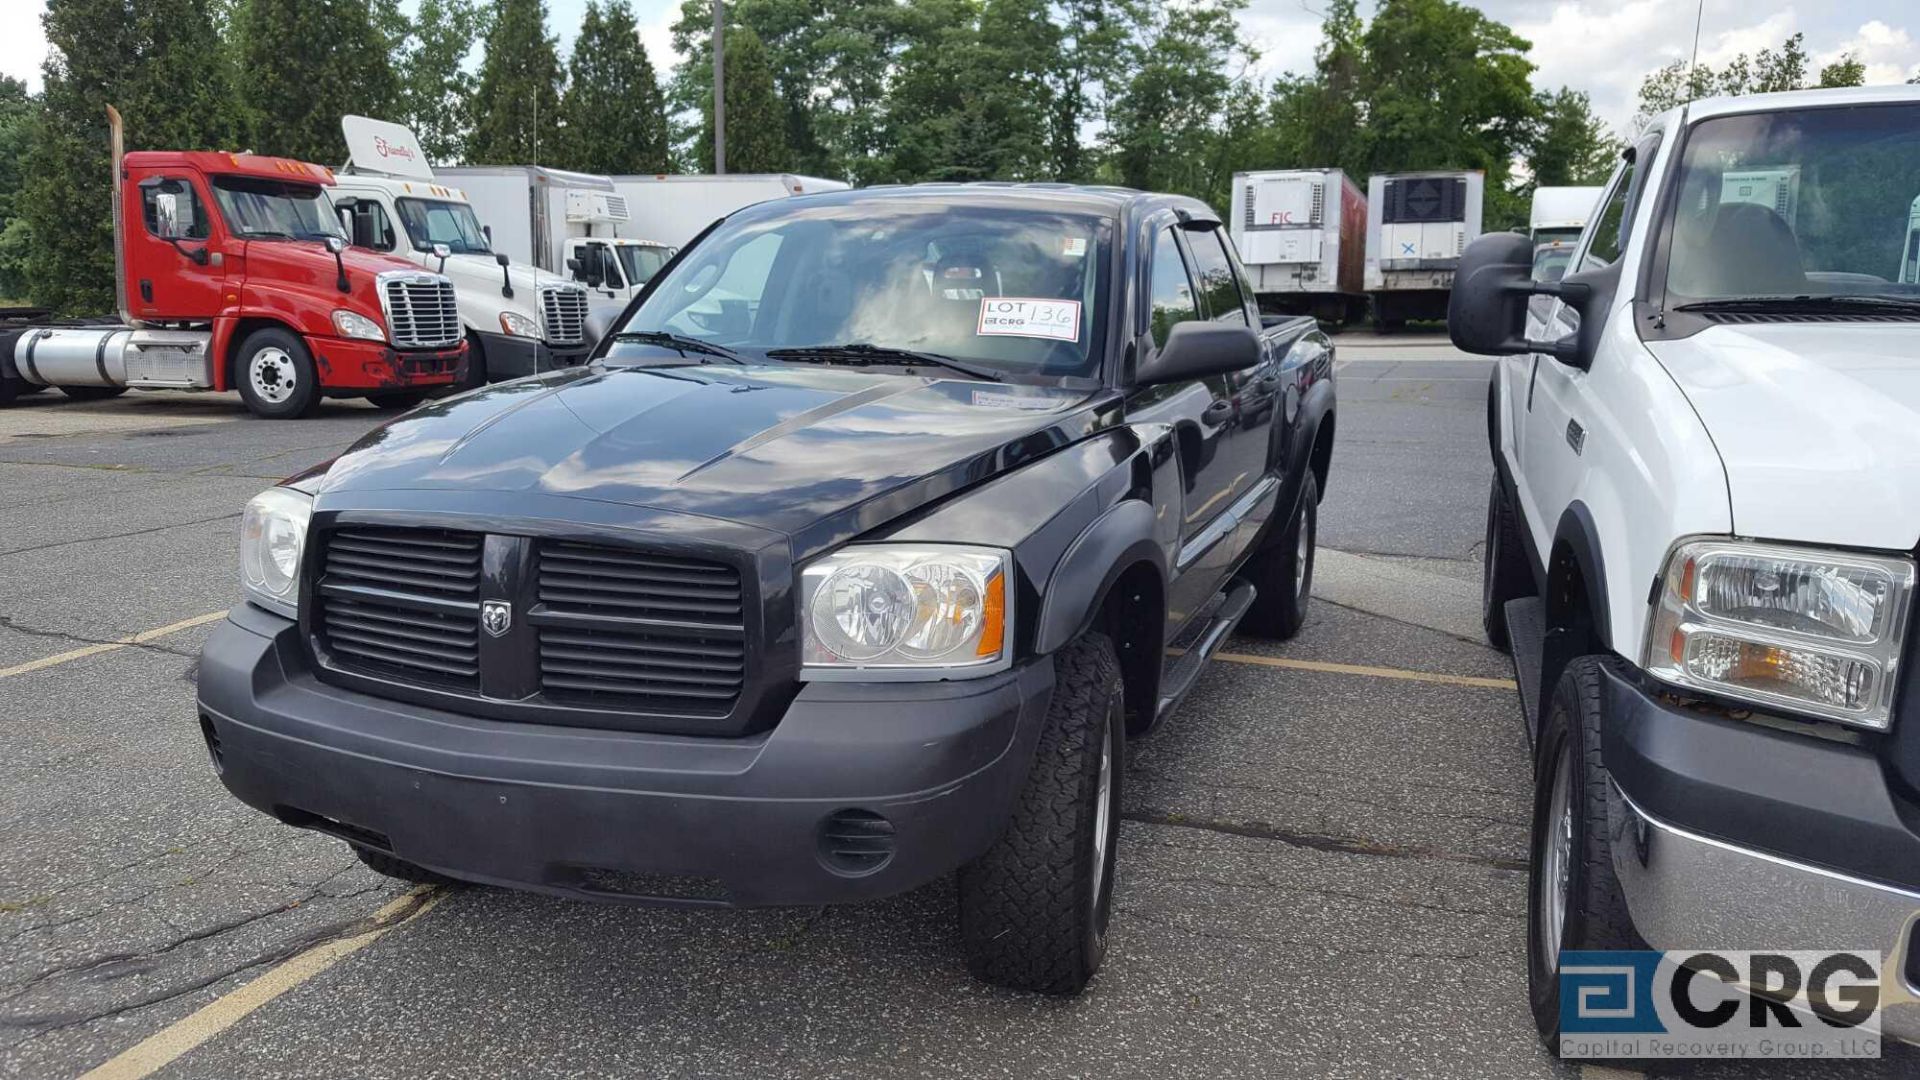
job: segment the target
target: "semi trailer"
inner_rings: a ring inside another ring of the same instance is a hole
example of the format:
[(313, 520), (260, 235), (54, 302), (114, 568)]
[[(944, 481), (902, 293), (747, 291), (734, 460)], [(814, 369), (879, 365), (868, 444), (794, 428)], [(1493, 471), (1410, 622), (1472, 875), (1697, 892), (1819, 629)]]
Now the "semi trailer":
[(1375, 323), (1386, 329), (1398, 328), (1411, 319), (1445, 319), (1455, 267), (1466, 245), (1482, 233), (1484, 172), (1452, 170), (1381, 174), (1369, 177), (1365, 273), (1365, 286), (1373, 305)]
[(0, 406), (49, 386), (76, 400), (100, 399), (132, 389), (238, 390), (249, 411), (267, 419), (307, 416), (324, 397), (364, 397), (381, 407), (411, 407), (432, 388), (455, 383), (466, 355), (452, 282), (445, 276), (388, 256), (350, 248), (327, 194), (335, 179), (325, 166), (252, 154), (203, 151), (124, 151), (120, 115), (109, 107), (117, 318), (55, 319), (40, 311), (0, 319)]
[(1246, 171), (1234, 174), (1230, 228), (1264, 313), (1311, 314), (1324, 323), (1346, 323), (1363, 316), (1366, 302), (1363, 270), (1368, 201), (1357, 185), (1340, 169)]
[(461, 325), (470, 350), (465, 384), (477, 385), (583, 363), (597, 340), (589, 326), (586, 286), (535, 265), (525, 255), (494, 249), (491, 222), (477, 211), (466, 191), (438, 176), (410, 128), (376, 119), (349, 115), (341, 120), (350, 163), (336, 174), (333, 201), (354, 247), (397, 257), (447, 276), (454, 284)]
[(746, 206), (774, 199), (821, 192), (845, 190), (851, 186), (842, 181), (782, 173), (776, 174), (677, 175), (669, 174), (618, 175), (611, 177), (615, 192), (624, 200), (627, 214), (627, 233), (677, 248), (684, 245), (714, 221)]

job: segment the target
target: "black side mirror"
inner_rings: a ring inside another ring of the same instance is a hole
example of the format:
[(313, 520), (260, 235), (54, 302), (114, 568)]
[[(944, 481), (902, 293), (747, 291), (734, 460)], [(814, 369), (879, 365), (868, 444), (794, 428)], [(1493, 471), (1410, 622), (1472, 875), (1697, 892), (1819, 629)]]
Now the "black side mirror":
[(1138, 386), (1149, 386), (1190, 380), (1249, 368), (1260, 361), (1260, 342), (1251, 327), (1202, 321), (1187, 321), (1175, 325), (1161, 349), (1137, 369), (1134, 382)]
[(348, 293), (352, 290), (344, 267), (343, 254), (347, 247), (347, 241), (342, 237), (328, 234), (323, 241), (323, 246), (335, 257), (337, 273), (336, 288), (343, 293)]
[(565, 260), (565, 264), (571, 275), (578, 279), (582, 270), (581, 262), (578, 258), (570, 257)]
[[(497, 252), (494, 259), (502, 269), (503, 280), (502, 295), (507, 298), (512, 298), (514, 294), (508, 269), (511, 261), (505, 252)], [(490, 242), (491, 238), (489, 231), (488, 236)]]
[(1584, 316), (1591, 289), (1577, 279), (1552, 282), (1533, 280), (1533, 245), (1526, 235), (1504, 232), (1484, 235), (1470, 244), (1459, 260), (1449, 298), (1447, 321), (1450, 338), (1455, 346), (1467, 352), (1491, 356), (1543, 353), (1583, 369), (1585, 352), (1577, 334), (1555, 341), (1534, 341), (1526, 338), (1528, 302), (1535, 295), (1558, 296)]

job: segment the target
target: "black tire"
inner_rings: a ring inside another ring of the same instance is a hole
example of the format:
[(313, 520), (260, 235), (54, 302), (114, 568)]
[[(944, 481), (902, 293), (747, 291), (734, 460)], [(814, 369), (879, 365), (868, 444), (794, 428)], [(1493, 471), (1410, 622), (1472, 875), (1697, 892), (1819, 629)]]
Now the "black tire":
[(256, 330), (244, 339), (234, 357), (232, 377), (248, 409), (262, 419), (293, 419), (309, 415), (318, 408), (321, 398), (317, 371), (306, 345), (298, 336), (285, 329), (270, 327)]
[(488, 372), (485, 352), (480, 335), (470, 331), (467, 335), (468, 348), (466, 358), (453, 385), (456, 392), (474, 389), (486, 385), (488, 381)]
[(458, 884), (455, 880), (389, 854), (352, 844), (352, 850), (362, 863), (376, 872), (388, 877), (415, 883), (441, 885)]
[[(1530, 1001), (1539, 1036), (1549, 1050), (1558, 1052), (1560, 1016), (1559, 951), (1646, 949), (1633, 923), (1614, 869), (1608, 830), (1608, 799), (1614, 797), (1602, 759), (1601, 737), (1603, 657), (1583, 656), (1571, 661), (1555, 687), (1539, 742), (1528, 889), (1528, 977)], [(1549, 946), (1547, 923), (1550, 918), (1546, 898), (1550, 862), (1548, 845), (1563, 827), (1566, 831), (1565, 855), (1550, 860), (1566, 869), (1564, 916), (1557, 950)], [(1556, 790), (1562, 782), (1567, 785), (1566, 815), (1556, 814)]]
[[(1054, 655), (1056, 685), (1030, 773), (1005, 832), (984, 855), (960, 869), (958, 880), (960, 930), (968, 966), (975, 976), (987, 982), (1019, 990), (1060, 995), (1078, 994), (1098, 971), (1106, 949), (1111, 906), (1125, 744), (1122, 685), (1115, 650), (1107, 637), (1091, 631)], [(1101, 776), (1108, 778), (1103, 809)]]
[(58, 388), (62, 394), (71, 400), (82, 402), (110, 399), (125, 394), (128, 388), (123, 386), (62, 386)]
[(1273, 543), (1254, 553), (1243, 573), (1256, 589), (1256, 599), (1241, 622), (1241, 628), (1253, 635), (1278, 640), (1291, 639), (1303, 625), (1310, 597), (1316, 552), (1318, 487), (1315, 474), (1309, 468), (1305, 477), (1300, 506), (1287, 526)]
[(1511, 646), (1505, 606), (1508, 601), (1534, 594), (1535, 590), (1531, 572), (1527, 564), (1517, 514), (1507, 500), (1497, 474), (1491, 482), (1483, 547), (1483, 628), (1487, 639), (1493, 647), (1503, 652), (1510, 651)]
[(385, 411), (403, 411), (413, 408), (426, 399), (428, 393), (423, 390), (410, 390), (380, 393), (367, 395), (366, 400), (378, 409)]

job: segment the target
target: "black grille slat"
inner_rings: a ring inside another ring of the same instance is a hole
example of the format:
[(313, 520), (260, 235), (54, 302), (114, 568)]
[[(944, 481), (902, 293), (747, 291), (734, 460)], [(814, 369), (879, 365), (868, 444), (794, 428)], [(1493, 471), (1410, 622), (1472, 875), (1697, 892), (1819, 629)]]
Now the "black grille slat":
[(570, 689), (597, 692), (608, 692), (621, 695), (640, 694), (649, 696), (698, 698), (731, 701), (736, 692), (660, 685), (652, 682), (645, 683), (643, 690), (639, 681), (626, 681), (555, 674), (545, 677), (544, 682), (548, 688)]
[(348, 528), (327, 534), (321, 554), (321, 575), (316, 593), (315, 630), (342, 666), (381, 676), (465, 690), (477, 690), (479, 667), (478, 601), (482, 536), (438, 530)]

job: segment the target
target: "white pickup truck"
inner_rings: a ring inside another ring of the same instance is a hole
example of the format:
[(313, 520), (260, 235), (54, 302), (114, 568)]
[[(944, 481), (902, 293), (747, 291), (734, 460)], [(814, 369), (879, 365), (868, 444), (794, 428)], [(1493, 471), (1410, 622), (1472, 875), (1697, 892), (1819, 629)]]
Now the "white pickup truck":
[(1495, 467), (1487, 520), (1484, 623), (1490, 640), (1513, 651), (1535, 755), (1528, 963), (1535, 1021), (1549, 1047), (1558, 1043), (1560, 951), (1656, 948), (1880, 950), (1884, 1032), (1920, 1039), (1920, 951), (1913, 928), (1920, 901), (1920, 667), (1909, 653), (1920, 524), (1920, 296), (1908, 223), (1920, 184), (1920, 86), (1799, 92), (1695, 102), (1658, 118), (1625, 152), (1561, 282), (1530, 282), (1531, 243), (1517, 233), (1484, 236), (1463, 255), (1450, 303), (1449, 330), (1459, 348), (1500, 357), (1489, 388), (1488, 431)]

